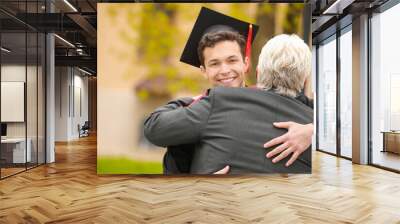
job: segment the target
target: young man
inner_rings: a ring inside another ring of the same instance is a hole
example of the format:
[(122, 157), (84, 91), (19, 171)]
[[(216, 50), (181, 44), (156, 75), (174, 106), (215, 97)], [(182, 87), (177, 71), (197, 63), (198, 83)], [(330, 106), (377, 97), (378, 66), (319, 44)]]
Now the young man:
[[(246, 53), (246, 41), (243, 37), (255, 36), (258, 26), (253, 26), (253, 31), (248, 31), (249, 24), (235, 19), (205, 8), (202, 8), (181, 58), (181, 61), (200, 68), (202, 72), (208, 80), (211, 86), (238, 87), (245, 87), (245, 75), (249, 69), (249, 54)], [(269, 153), (269, 157), (279, 154), (272, 162), (277, 162), (292, 153), (292, 157), (286, 165), (293, 163), (297, 158), (311, 143), (312, 129), (312, 125), (303, 125), (291, 122), (277, 123), (277, 128), (288, 128), (289, 132), (282, 136), (272, 140), (266, 144), (266, 148), (276, 144), (284, 143)], [(188, 173), (190, 169), (194, 148), (192, 144), (187, 145), (169, 146), (166, 154), (164, 158), (164, 174)], [(190, 98), (186, 98), (171, 102), (164, 108), (159, 108), (155, 113), (175, 107), (180, 107), (187, 106), (194, 101)], [(226, 173), (230, 170), (228, 166), (216, 173)], [(252, 40), (247, 39), (247, 46), (250, 46)]]

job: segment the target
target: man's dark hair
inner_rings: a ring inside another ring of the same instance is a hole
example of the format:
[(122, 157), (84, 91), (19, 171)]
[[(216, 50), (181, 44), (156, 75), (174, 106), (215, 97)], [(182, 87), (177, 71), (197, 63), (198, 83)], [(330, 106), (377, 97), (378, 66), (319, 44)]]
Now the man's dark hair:
[(198, 45), (198, 50), (197, 48), (199, 58), (201, 65), (205, 66), (204, 65), (204, 57), (203, 52), (206, 47), (213, 47), (218, 43), (224, 41), (234, 41), (239, 45), (240, 49), (243, 59), (245, 58), (245, 48), (246, 42), (243, 36), (237, 32), (229, 31), (221, 31), (219, 32), (214, 32), (205, 34), (201, 39)]

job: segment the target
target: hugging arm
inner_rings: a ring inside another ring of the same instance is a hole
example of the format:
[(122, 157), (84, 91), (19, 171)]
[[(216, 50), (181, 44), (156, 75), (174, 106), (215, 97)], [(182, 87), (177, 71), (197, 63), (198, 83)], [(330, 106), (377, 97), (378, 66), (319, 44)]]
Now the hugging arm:
[(281, 122), (277, 123), (274, 123), (274, 126), (278, 128), (285, 128), (289, 131), (283, 135), (273, 139), (263, 145), (267, 148), (280, 144), (280, 145), (265, 155), (269, 158), (276, 156), (272, 161), (274, 163), (278, 162), (283, 159), (290, 155), (292, 156), (285, 165), (289, 166), (310, 146), (312, 142), (313, 129), (314, 127), (312, 123), (303, 125), (298, 123), (292, 122)]
[(160, 146), (165, 147), (167, 146), (194, 143), (200, 140), (205, 125), (206, 125), (211, 108), (210, 99), (208, 96), (189, 106), (184, 107), (174, 102), (158, 108), (145, 120), (144, 127), (144, 133), (147, 139), (154, 144)]

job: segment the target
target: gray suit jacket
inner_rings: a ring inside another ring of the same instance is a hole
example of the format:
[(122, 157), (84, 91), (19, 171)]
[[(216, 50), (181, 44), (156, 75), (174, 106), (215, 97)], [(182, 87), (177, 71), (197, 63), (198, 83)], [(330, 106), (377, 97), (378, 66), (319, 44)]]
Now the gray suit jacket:
[(153, 143), (160, 146), (166, 146), (195, 143), (195, 152), (191, 166), (191, 173), (202, 174), (212, 173), (221, 169), (226, 165), (230, 165), (230, 173), (311, 173), (311, 148), (307, 149), (289, 168), (284, 166), (289, 157), (275, 164), (269, 159), (264, 155), (274, 148), (264, 149), (263, 144), (267, 141), (283, 134), (287, 130), (274, 128), (272, 122), (287, 121), (292, 121), (305, 124), (313, 122), (313, 110), (296, 99), (279, 95), (273, 92), (258, 89), (217, 87), (209, 91), (209, 95), (196, 103), (188, 107), (182, 107), (169, 105), (161, 107), (151, 114), (145, 122), (144, 127), (145, 136)]

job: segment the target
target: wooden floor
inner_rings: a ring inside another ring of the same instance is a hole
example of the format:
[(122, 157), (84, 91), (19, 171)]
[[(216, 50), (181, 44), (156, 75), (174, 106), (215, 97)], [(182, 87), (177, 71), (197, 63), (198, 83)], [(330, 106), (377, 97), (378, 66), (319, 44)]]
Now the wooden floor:
[(313, 175), (284, 175), (226, 177), (154, 177), (121, 175), (111, 176), (97, 176), (96, 171), (96, 141), (95, 136), (66, 144), (58, 144), (56, 148), (56, 163), (39, 167), (0, 181), (0, 223), (173, 223), (343, 223), (400, 223), (400, 175), (369, 166), (352, 165), (349, 161), (318, 152), (313, 153)]
[(400, 154), (398, 154), (390, 152), (382, 152), (378, 150), (377, 150), (375, 151), (374, 151), (372, 159), (373, 163), (379, 165), (393, 169), (398, 170), (400, 170)]
[(25, 164), (18, 164), (17, 167), (5, 167), (7, 168), (2, 167), (0, 171), (1, 173), (1, 178), (5, 178), (12, 175), (25, 171), (28, 169), (32, 169), (38, 166), (37, 165), (36, 163), (27, 163), (26, 167), (25, 168)]
[(21, 168), (17, 167), (18, 168), (11, 167), (13, 168), (1, 168), (1, 176), (2, 178), (18, 173), (26, 170), (26, 168), (25, 167)]

